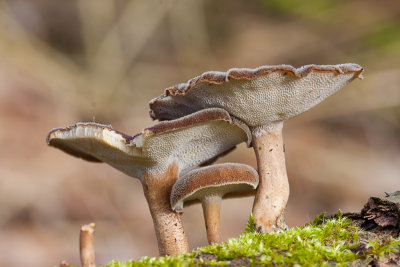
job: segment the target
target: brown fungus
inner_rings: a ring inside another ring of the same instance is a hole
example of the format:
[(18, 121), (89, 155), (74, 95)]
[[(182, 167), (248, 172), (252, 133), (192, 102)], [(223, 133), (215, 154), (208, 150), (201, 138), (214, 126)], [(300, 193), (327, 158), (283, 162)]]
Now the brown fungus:
[(150, 101), (150, 114), (153, 119), (164, 120), (174, 119), (205, 108), (216, 107), (225, 109), (233, 116), (241, 120), (249, 126), (252, 134), (252, 143), (257, 159), (260, 182), (253, 207), (253, 213), (256, 226), (259, 231), (266, 232), (272, 231), (277, 228), (285, 228), (283, 213), (289, 197), (289, 185), (286, 171), (284, 151), (282, 136), (282, 129), (284, 121), (310, 109), (332, 94), (340, 89), (356, 78), (362, 78), (363, 68), (356, 64), (349, 63), (336, 65), (308, 65), (298, 68), (286, 65), (270, 66), (264, 66), (254, 69), (231, 69), (226, 72), (207, 72), (184, 83), (166, 89), (164, 94)]
[(160, 255), (174, 255), (188, 251), (188, 245), (179, 214), (172, 210), (170, 204), (170, 193), (173, 185), (181, 173), (188, 171), (232, 148), (237, 144), (248, 140), (248, 135), (244, 128), (243, 124), (236, 123), (224, 109), (212, 108), (197, 112), (179, 119), (165, 122), (160, 122), (151, 127), (144, 129), (141, 133), (134, 136), (130, 136), (115, 130), (109, 126), (93, 123), (78, 123), (69, 127), (53, 129), (47, 136), (47, 144), (58, 148), (69, 154), (91, 161), (104, 162), (132, 177), (139, 178), (143, 186), (144, 193), (148, 203), (153, 220), (159, 248)]
[(245, 196), (254, 193), (259, 181), (258, 174), (256, 170), (248, 165), (235, 163), (224, 163), (222, 164), (217, 164), (193, 170), (178, 179), (174, 185), (171, 192), (171, 203), (172, 209), (179, 212), (183, 212), (183, 208), (184, 202), (188, 203), (196, 201), (200, 201), (202, 204), (208, 240), (209, 244), (222, 242), (220, 226), (220, 207), (222, 198), (226, 197), (241, 196)]

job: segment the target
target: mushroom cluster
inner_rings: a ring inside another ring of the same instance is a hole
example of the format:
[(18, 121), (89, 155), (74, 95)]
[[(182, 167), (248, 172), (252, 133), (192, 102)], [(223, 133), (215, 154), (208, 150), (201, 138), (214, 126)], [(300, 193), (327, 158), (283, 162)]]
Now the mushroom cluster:
[[(94, 123), (77, 123), (67, 127), (52, 129), (47, 136), (47, 144), (60, 149), (69, 154), (93, 162), (104, 162), (132, 177), (140, 179), (153, 220), (159, 248), (160, 255), (175, 255), (189, 250), (180, 215), (183, 210), (183, 205), (198, 202), (202, 203), (209, 243), (217, 243), (222, 241), (220, 230), (220, 203), (222, 198), (254, 194), (257, 187), (253, 210), (256, 229), (261, 232), (268, 232), (280, 228), (285, 228), (283, 214), (289, 195), (289, 186), (286, 172), (282, 131), (283, 122), (309, 109), (356, 78), (361, 78), (363, 70), (358, 64), (322, 65), (309, 65), (296, 69), (288, 65), (264, 66), (254, 69), (232, 69), (226, 72), (207, 72), (184, 83), (166, 89), (162, 95), (150, 101), (150, 116), (161, 121), (145, 129), (141, 133), (131, 136), (115, 130), (110, 126)], [(250, 166), (237, 163), (231, 163), (211, 165), (218, 157), (232, 151), (240, 142), (246, 142), (249, 147), (253, 147), (257, 158), (258, 172)]]
[(93, 123), (79, 123), (67, 127), (54, 129), (50, 131), (47, 137), (48, 144), (74, 156), (90, 161), (104, 162), (132, 177), (140, 178), (153, 221), (158, 243), (160, 255), (173, 255), (188, 251), (188, 245), (179, 213), (173, 211), (170, 204), (170, 193), (174, 184), (180, 175), (206, 162), (210, 162), (222, 154), (234, 148), (236, 144), (249, 140), (249, 132), (246, 125), (233, 118), (223, 109), (213, 108), (199, 111), (184, 117), (175, 120), (160, 122), (145, 129), (140, 133), (134, 136), (130, 136), (115, 130), (110, 126)]
[(286, 171), (282, 131), (283, 124), (286, 120), (306, 111), (319, 103), (329, 96), (343, 87), (356, 78), (362, 78), (363, 68), (356, 64), (341, 64), (339, 65), (307, 65), (297, 69), (289, 65), (264, 66), (254, 69), (231, 69), (226, 72), (207, 72), (184, 83), (166, 89), (162, 95), (150, 101), (150, 115), (153, 119), (164, 120), (174, 119), (205, 108), (216, 107), (225, 109), (233, 116), (241, 120), (250, 128), (252, 137), (251, 145), (255, 152), (260, 180), (253, 207), (253, 213), (256, 229), (261, 232), (269, 232), (279, 228), (285, 228), (283, 213), (289, 197), (289, 185)]

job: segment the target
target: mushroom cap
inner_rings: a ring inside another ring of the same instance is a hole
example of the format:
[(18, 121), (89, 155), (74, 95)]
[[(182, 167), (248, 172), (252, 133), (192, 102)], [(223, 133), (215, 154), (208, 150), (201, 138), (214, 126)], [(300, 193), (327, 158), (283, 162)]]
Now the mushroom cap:
[(210, 71), (181, 84), (165, 89), (164, 94), (150, 101), (150, 115), (153, 119), (166, 120), (178, 118), (204, 108), (217, 107), (225, 109), (232, 115), (238, 118), (251, 127), (259, 127), (286, 120), (299, 114), (311, 108), (356, 78), (362, 78), (363, 67), (349, 63), (337, 65), (307, 65), (297, 69), (289, 65), (263, 66), (254, 69), (240, 68), (234, 68), (224, 72)]
[(160, 122), (150, 127), (146, 128), (140, 133), (134, 136), (130, 136), (115, 130), (111, 126), (94, 123), (77, 123), (70, 126), (51, 130), (47, 137), (47, 144), (60, 149), (69, 154), (87, 160), (97, 162), (105, 162), (130, 176), (142, 179), (145, 173), (152, 172), (164, 172), (170, 164), (178, 164), (178, 172), (184, 172), (194, 168), (216, 157), (233, 148), (237, 144), (250, 139), (248, 127), (234, 119), (224, 110), (216, 108), (203, 110), (175, 120)]
[(257, 186), (258, 186), (259, 178), (257, 171), (248, 165), (236, 163), (222, 163), (200, 168), (191, 171), (179, 178), (172, 188), (170, 199), (172, 209), (179, 212), (183, 212), (183, 203), (186, 202), (188, 203), (202, 200), (203, 198), (216, 196), (223, 197), (245, 196), (253, 193)]

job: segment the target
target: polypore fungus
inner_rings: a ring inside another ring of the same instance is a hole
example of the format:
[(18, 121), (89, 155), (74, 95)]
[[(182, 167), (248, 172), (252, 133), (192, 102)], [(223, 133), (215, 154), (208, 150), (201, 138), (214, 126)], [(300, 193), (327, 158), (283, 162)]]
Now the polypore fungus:
[(201, 109), (213, 107), (223, 108), (249, 126), (252, 133), (252, 143), (257, 159), (260, 182), (253, 207), (253, 213), (256, 227), (259, 231), (266, 232), (285, 227), (281, 216), (286, 206), (289, 194), (289, 187), (286, 170), (282, 134), (283, 122), (311, 108), (355, 79), (362, 77), (363, 68), (356, 64), (342, 64), (338, 65), (307, 65), (297, 69), (289, 65), (269, 66), (264, 66), (254, 69), (231, 69), (226, 72), (207, 72), (184, 83), (166, 89), (164, 94), (150, 101), (150, 114), (152, 118), (162, 120), (175, 119)]
[(179, 213), (172, 211), (170, 204), (170, 192), (180, 173), (188, 171), (232, 148), (237, 144), (250, 139), (247, 127), (234, 118), (233, 120), (225, 110), (215, 108), (203, 110), (176, 120), (158, 123), (151, 127), (144, 129), (141, 133), (134, 136), (127, 135), (113, 129), (109, 126), (93, 123), (78, 123), (69, 127), (53, 129), (47, 136), (47, 143), (72, 155), (91, 161), (104, 162), (132, 177), (140, 178), (154, 223), (160, 255), (174, 255), (188, 250), (188, 245)]
[(174, 185), (171, 192), (171, 203), (172, 209), (179, 212), (183, 212), (183, 206), (184, 202), (188, 203), (197, 201), (201, 201), (203, 209), (206, 227), (208, 243), (220, 243), (222, 240), (220, 226), (220, 210), (221, 200), (223, 197), (244, 196), (253, 193), (258, 184), (258, 174), (256, 170), (248, 165), (235, 163), (225, 163), (223, 164), (217, 164), (193, 170), (178, 179)]

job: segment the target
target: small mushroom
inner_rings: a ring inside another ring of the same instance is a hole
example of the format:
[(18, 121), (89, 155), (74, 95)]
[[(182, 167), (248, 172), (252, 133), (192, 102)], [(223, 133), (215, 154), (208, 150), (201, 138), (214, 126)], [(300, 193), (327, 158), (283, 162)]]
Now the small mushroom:
[(282, 129), (284, 121), (306, 111), (319, 103), (329, 96), (343, 87), (356, 78), (362, 78), (363, 68), (356, 64), (341, 64), (339, 65), (307, 65), (297, 69), (289, 65), (264, 66), (254, 69), (231, 69), (226, 72), (207, 72), (184, 83), (166, 89), (164, 94), (150, 101), (150, 114), (152, 118), (162, 120), (175, 119), (201, 109), (213, 107), (223, 108), (249, 126), (252, 133), (252, 145), (256, 155), (260, 180), (253, 208), (253, 212), (256, 228), (262, 232), (268, 232), (278, 228), (285, 228), (283, 213), (289, 197), (289, 185), (286, 171), (282, 133)]
[(178, 179), (174, 185), (171, 192), (171, 203), (172, 209), (179, 212), (183, 212), (183, 206), (184, 202), (188, 203), (201, 201), (203, 209), (207, 233), (208, 243), (220, 243), (222, 240), (220, 226), (220, 210), (221, 200), (223, 197), (242, 196), (248, 195), (254, 192), (258, 184), (258, 174), (256, 170), (248, 165), (235, 163), (225, 163), (223, 164), (217, 164), (193, 170)]
[(170, 193), (173, 185), (181, 173), (186, 172), (210, 160), (231, 149), (237, 144), (250, 139), (247, 126), (233, 118), (223, 109), (213, 108), (200, 111), (185, 117), (172, 121), (160, 122), (151, 127), (144, 129), (141, 133), (134, 136), (130, 136), (115, 130), (110, 126), (93, 123), (80, 123), (64, 128), (57, 128), (50, 131), (47, 137), (47, 144), (60, 149), (67, 153), (89, 161), (98, 162), (104, 162), (132, 177), (139, 178), (143, 186), (145, 196), (147, 200), (153, 220), (159, 248), (160, 255), (174, 255), (188, 250), (188, 245), (179, 213), (172, 211), (170, 204)]

